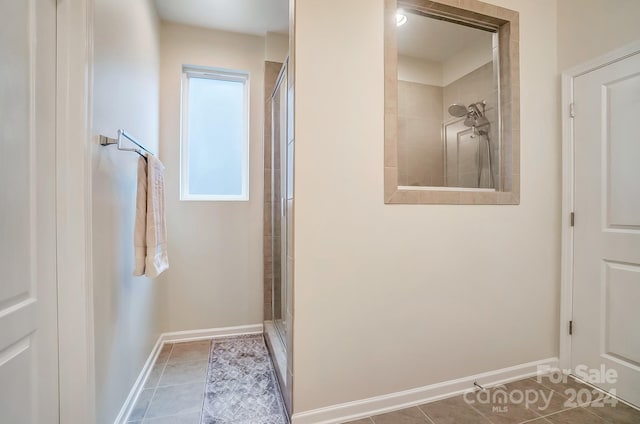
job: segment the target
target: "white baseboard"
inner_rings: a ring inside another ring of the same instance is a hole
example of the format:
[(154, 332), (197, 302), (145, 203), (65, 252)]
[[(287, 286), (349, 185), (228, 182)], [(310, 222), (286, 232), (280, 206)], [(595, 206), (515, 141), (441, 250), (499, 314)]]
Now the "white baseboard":
[(205, 340), (231, 336), (255, 334), (263, 334), (263, 324), (255, 324), (253, 325), (247, 325), (230, 327), (207, 329), (183, 331), (164, 333), (160, 336), (164, 343), (172, 343)]
[(151, 371), (164, 344), (214, 339), (219, 338), (263, 333), (263, 324), (248, 325), (208, 329), (193, 330), (185, 331), (162, 333), (159, 337), (132, 388), (125, 402), (115, 420), (113, 424), (126, 424), (136, 402), (146, 383)]
[(549, 367), (549, 371), (558, 368), (558, 358), (550, 358), (536, 361), (448, 381), (413, 389), (327, 407), (293, 414), (292, 419), (292, 424), (334, 424), (347, 422), (370, 416), (402, 409), (461, 394), (473, 388), (473, 383), (476, 382), (484, 387), (488, 387), (536, 375), (539, 366)]
[(164, 344), (162, 340), (162, 334), (158, 339), (151, 352), (140, 373), (126, 399), (121, 409), (114, 422), (114, 424), (126, 424), (135, 404), (146, 383), (148, 377)]

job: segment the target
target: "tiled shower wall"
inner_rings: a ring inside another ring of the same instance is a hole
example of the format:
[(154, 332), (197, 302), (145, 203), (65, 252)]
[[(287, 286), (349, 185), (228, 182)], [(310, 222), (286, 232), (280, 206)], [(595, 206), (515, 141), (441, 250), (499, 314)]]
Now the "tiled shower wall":
[[(497, 122), (495, 112), (497, 105), (497, 88), (493, 79), (493, 65), (491, 61), (444, 87), (398, 80), (398, 183), (402, 186), (444, 186), (444, 144), (442, 138), (442, 124), (452, 119), (447, 110), (452, 103), (467, 105), (484, 100), (487, 102), (487, 117), (492, 124), (490, 134), (492, 140), (497, 140)], [(497, 149), (493, 149), (493, 163), (498, 163)], [(497, 141), (491, 147), (497, 147)]]
[(476, 102), (486, 101), (486, 116), (491, 124), (489, 128), (489, 136), (492, 156), (491, 159), (494, 177), (494, 181), (499, 181), (499, 158), (498, 121), (496, 112), (498, 105), (498, 94), (497, 81), (494, 80), (494, 72), (498, 72), (494, 68), (493, 62), (489, 62), (484, 65), (444, 87), (443, 94), (443, 114), (445, 123), (452, 118), (448, 113), (448, 107), (455, 103), (467, 106)]
[[(282, 63), (265, 61), (265, 91), (264, 95), (265, 107), (264, 132), (264, 233), (263, 241), (264, 261), (264, 320), (272, 320), (272, 290), (274, 277), (280, 279), (280, 261), (276, 261), (274, 270), (273, 253), (280, 254), (280, 228), (273, 228), (272, 212), (278, 218), (280, 214), (280, 202), (272, 203), (273, 198), (272, 187), (280, 188), (279, 176), (279, 161), (275, 163), (276, 169), (272, 161), (273, 148), (272, 137), (272, 113), (271, 96), (276, 84), (278, 75), (282, 67)], [(277, 179), (276, 184), (272, 184), (273, 176)], [(279, 149), (279, 142), (274, 148)], [(275, 151), (276, 157), (280, 151)], [(281, 197), (278, 192), (276, 198)]]
[(444, 186), (444, 173), (443, 162), (444, 154), (441, 134), (443, 99), (443, 87), (404, 81), (398, 81), (398, 184), (402, 186)]
[(493, 79), (494, 71), (492, 62), (489, 62), (460, 78), (452, 82), (443, 88), (443, 108), (442, 113), (446, 120), (452, 117), (448, 113), (448, 107), (455, 102), (466, 106), (484, 100), (487, 102), (487, 108), (495, 108), (497, 100), (497, 88), (494, 83)]

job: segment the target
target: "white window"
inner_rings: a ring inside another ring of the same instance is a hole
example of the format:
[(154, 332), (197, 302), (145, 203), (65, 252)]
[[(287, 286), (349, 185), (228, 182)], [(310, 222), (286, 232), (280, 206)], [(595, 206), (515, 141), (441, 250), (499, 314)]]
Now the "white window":
[(249, 75), (245, 72), (199, 68), (185, 68), (183, 70), (182, 103), (181, 171), (180, 200), (226, 201), (248, 201), (249, 159)]

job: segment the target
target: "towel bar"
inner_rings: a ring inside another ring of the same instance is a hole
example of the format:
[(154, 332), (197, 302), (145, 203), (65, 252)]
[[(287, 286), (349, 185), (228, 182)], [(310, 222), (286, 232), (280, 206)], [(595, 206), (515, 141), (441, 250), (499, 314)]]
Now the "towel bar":
[[(140, 156), (145, 157), (142, 151), (153, 155), (153, 153), (140, 143), (136, 139), (130, 135), (126, 133), (127, 132), (119, 128), (118, 133), (118, 139), (110, 138), (100, 134), (100, 144), (103, 146), (116, 145), (118, 150), (125, 151), (132, 151), (138, 153)], [(140, 148), (131, 148), (123, 147), (122, 142), (123, 138), (125, 138), (135, 145)]]

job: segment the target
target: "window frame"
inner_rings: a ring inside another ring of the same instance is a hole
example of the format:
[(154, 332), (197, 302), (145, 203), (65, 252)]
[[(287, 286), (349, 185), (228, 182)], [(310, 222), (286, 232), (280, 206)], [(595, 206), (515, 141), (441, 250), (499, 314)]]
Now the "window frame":
[[(246, 71), (184, 65), (182, 69), (181, 108), (180, 151), (180, 201), (249, 201), (250, 126), (250, 74)], [(242, 149), (242, 192), (238, 195), (200, 194), (192, 194), (189, 190), (189, 156), (190, 152), (189, 145), (189, 83), (191, 78), (238, 82), (243, 83), (243, 126)]]

